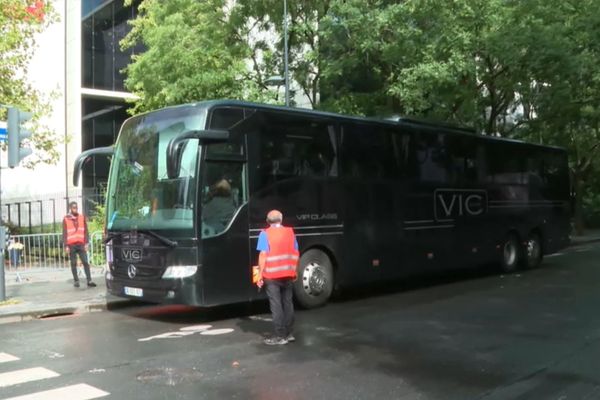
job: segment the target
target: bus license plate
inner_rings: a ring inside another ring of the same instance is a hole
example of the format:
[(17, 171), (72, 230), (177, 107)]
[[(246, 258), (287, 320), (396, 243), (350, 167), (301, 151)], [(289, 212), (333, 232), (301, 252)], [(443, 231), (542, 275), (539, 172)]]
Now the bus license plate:
[(125, 294), (130, 296), (141, 297), (143, 296), (143, 289), (139, 288), (134, 288), (125, 286), (124, 289)]

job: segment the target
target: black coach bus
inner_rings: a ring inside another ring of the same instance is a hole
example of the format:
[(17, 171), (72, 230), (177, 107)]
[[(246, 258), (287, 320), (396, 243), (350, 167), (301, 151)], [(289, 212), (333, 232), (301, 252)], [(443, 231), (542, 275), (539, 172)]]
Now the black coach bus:
[(115, 146), (81, 153), (75, 175), (90, 155), (112, 154), (106, 206), (107, 286), (111, 294), (156, 302), (208, 306), (253, 300), (265, 296), (252, 285), (251, 266), (257, 262), (256, 242), (270, 208), (282, 210), (285, 224), (295, 228), (300, 248), (299, 277), (295, 285), (295, 299), (306, 308), (322, 305), (328, 300), (335, 286), (352, 286), (402, 278), (431, 271), (479, 265), (495, 262), (506, 272), (539, 266), (544, 254), (554, 253), (568, 244), (571, 211), (567, 153), (562, 149), (479, 135), (470, 130), (407, 119), (377, 120), (235, 101), (211, 101), (168, 108), (132, 117), (123, 124)]

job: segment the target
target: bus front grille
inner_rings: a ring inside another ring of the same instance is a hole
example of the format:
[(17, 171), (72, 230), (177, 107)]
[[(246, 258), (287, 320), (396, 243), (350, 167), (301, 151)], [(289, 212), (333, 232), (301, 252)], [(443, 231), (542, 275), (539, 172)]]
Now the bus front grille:
[(113, 275), (119, 278), (132, 279), (151, 280), (160, 279), (163, 273), (163, 268), (141, 265), (134, 265), (135, 269), (135, 273), (131, 271), (130, 264), (120, 264), (122, 265), (117, 265), (113, 271)]

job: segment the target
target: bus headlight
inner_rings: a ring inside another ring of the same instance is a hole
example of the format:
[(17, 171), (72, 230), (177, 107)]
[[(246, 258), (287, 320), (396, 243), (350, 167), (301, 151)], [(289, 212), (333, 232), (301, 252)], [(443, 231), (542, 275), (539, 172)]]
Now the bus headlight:
[(169, 266), (165, 271), (162, 277), (164, 279), (179, 279), (188, 277), (194, 275), (197, 271), (198, 266)]

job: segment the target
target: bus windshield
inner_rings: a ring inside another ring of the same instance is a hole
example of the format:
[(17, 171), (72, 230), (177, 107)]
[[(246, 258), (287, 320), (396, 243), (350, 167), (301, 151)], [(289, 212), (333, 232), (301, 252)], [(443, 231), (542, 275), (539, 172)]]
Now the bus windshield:
[(117, 141), (111, 167), (108, 189), (107, 214), (107, 229), (193, 229), (196, 194), (196, 181), (199, 146), (198, 140), (187, 140), (184, 144), (178, 179), (169, 179), (167, 173), (167, 147), (170, 140), (181, 132), (204, 129), (205, 115), (203, 110), (191, 106), (163, 110), (130, 119), (124, 124)]

